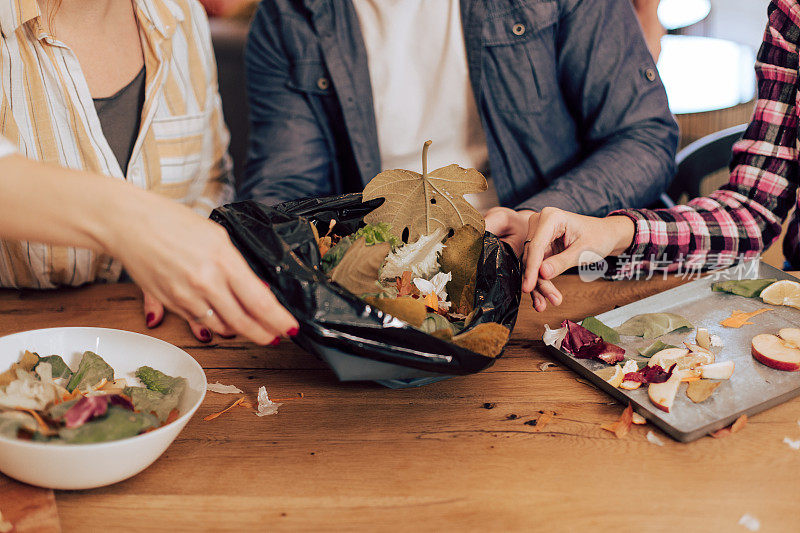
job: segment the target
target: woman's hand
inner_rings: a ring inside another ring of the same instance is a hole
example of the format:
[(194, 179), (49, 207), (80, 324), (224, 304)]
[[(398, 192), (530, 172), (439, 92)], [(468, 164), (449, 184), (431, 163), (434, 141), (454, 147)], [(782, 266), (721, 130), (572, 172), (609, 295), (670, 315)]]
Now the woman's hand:
[(163, 305), (187, 319), (195, 336), (203, 342), (211, 341), (211, 331), (224, 336), (240, 334), (259, 344), (277, 343), (282, 335), (294, 336), (298, 330), (298, 323), (278, 302), (265, 284), (253, 272), (231, 242), (224, 228), (198, 215), (186, 207), (155, 195), (137, 191), (123, 200), (116, 217), (100, 239), (112, 255), (119, 258), (131, 276), (144, 291), (146, 320), (149, 327), (157, 326), (163, 317)]
[[(602, 258), (623, 253), (633, 241), (635, 228), (632, 220), (625, 216), (615, 216), (600, 218), (584, 216), (549, 207), (537, 214), (530, 211), (517, 212), (502, 208), (492, 209), (486, 216), (487, 229), (510, 243), (523, 254), (524, 272), (522, 290), (533, 294), (535, 310), (542, 311), (546, 308), (548, 300), (555, 305), (561, 304), (562, 296), (550, 280), (572, 267), (581, 264), (583, 254), (591, 251), (590, 258)], [(520, 235), (522, 229), (521, 219), (527, 219), (528, 223), (524, 237)], [(522, 246), (517, 245), (521, 240)]]

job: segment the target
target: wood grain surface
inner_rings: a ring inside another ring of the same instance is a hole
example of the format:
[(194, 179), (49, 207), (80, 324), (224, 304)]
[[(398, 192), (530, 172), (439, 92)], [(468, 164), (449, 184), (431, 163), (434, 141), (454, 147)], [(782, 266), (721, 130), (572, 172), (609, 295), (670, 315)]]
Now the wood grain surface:
[(53, 491), (34, 487), (14, 481), (0, 474), (0, 509), (4, 520), (13, 524), (15, 533), (44, 533), (61, 531)]
[[(165, 454), (152, 467), (128, 481), (92, 491), (55, 492), (63, 531), (353, 531), (357, 530), (472, 531), (746, 531), (737, 523), (745, 512), (761, 520), (761, 531), (800, 531), (800, 454), (782, 442), (784, 436), (800, 440), (800, 399), (755, 416), (741, 432), (724, 439), (705, 438), (690, 444), (679, 444), (654, 429), (664, 447), (647, 442), (648, 426), (636, 426), (622, 441), (599, 426), (619, 417), (622, 407), (563, 368), (539, 368), (548, 358), (540, 340), (543, 325), (597, 314), (677, 285), (681, 280), (583, 283), (567, 275), (556, 282), (565, 294), (565, 303), (538, 316), (524, 298), (518, 323), (505, 355), (486, 371), (415, 389), (391, 390), (369, 383), (341, 383), (318, 361), (290, 343), (262, 349), (240, 339), (215, 339), (207, 346), (196, 341), (179, 318), (171, 316), (156, 330), (145, 329), (140, 296), (134, 285), (99, 286), (47, 293), (0, 291), (0, 334), (55, 326), (99, 326), (143, 332), (176, 344), (194, 356), (205, 367), (209, 381), (239, 386), (251, 397), (264, 384), (272, 397), (291, 397), (302, 391), (304, 398), (285, 402), (277, 415), (260, 418), (240, 407), (208, 423), (201, 418), (232, 403), (236, 396), (209, 393), (197, 414)], [(547, 410), (556, 414), (545, 427), (533, 423)]]

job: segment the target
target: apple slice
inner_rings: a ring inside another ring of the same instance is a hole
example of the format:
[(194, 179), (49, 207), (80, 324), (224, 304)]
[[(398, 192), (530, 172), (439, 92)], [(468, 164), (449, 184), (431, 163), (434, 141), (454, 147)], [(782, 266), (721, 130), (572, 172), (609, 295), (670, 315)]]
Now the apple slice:
[(695, 342), (699, 346), (707, 350), (711, 350), (711, 340), (709, 332), (707, 328), (698, 328), (696, 332)]
[(784, 328), (778, 331), (778, 336), (780, 337), (789, 345), (794, 348), (800, 349), (800, 329), (796, 328)]
[(662, 383), (653, 383), (648, 386), (648, 395), (652, 403), (658, 408), (665, 412), (669, 413), (682, 380), (683, 374), (681, 371), (675, 371), (667, 381)]
[(732, 361), (724, 361), (716, 363), (701, 366), (699, 369), (701, 377), (705, 379), (729, 379), (732, 375), (736, 364)]
[(710, 364), (715, 362), (715, 356), (713, 352), (702, 347), (696, 344), (684, 342), (685, 347), (690, 351), (691, 355), (701, 356), (707, 361), (703, 364)]
[(621, 388), (627, 390), (633, 390), (638, 389), (641, 385), (642, 383), (638, 381), (626, 380), (622, 381), (618, 388)]
[(751, 353), (755, 359), (765, 365), (778, 370), (789, 371), (795, 371), (800, 370), (800, 349), (793, 347), (785, 340), (777, 336), (769, 334), (759, 334), (752, 339), (751, 346)]
[(648, 366), (654, 366), (658, 365), (667, 370), (675, 363), (677, 359), (681, 358), (689, 354), (689, 350), (684, 348), (667, 348), (658, 352), (651, 357), (648, 363)]

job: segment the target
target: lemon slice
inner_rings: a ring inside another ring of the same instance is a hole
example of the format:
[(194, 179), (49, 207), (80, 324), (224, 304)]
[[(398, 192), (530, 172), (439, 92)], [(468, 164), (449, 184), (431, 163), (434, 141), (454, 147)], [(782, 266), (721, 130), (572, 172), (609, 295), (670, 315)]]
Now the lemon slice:
[(619, 387), (623, 380), (625, 373), (620, 365), (616, 365), (615, 372), (613, 376), (606, 381), (614, 387)]
[(800, 304), (800, 283), (788, 280), (781, 280), (770, 285), (761, 292), (760, 296), (765, 303), (772, 305), (792, 305), (793, 307)]

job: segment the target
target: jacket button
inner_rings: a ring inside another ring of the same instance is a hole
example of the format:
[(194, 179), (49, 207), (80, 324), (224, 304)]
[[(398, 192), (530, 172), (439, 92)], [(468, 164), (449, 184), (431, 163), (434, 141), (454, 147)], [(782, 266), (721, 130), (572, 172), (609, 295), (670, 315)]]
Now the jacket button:
[(323, 77), (322, 77), (317, 80), (317, 87), (321, 90), (326, 90), (330, 87), (330, 82), (327, 78)]
[(524, 34), (526, 30), (525, 26), (520, 23), (516, 23), (512, 28), (512, 33), (518, 36), (520, 36)]
[(648, 80), (652, 82), (656, 80), (656, 75), (655, 70), (651, 68), (647, 68), (645, 71), (645, 76)]

